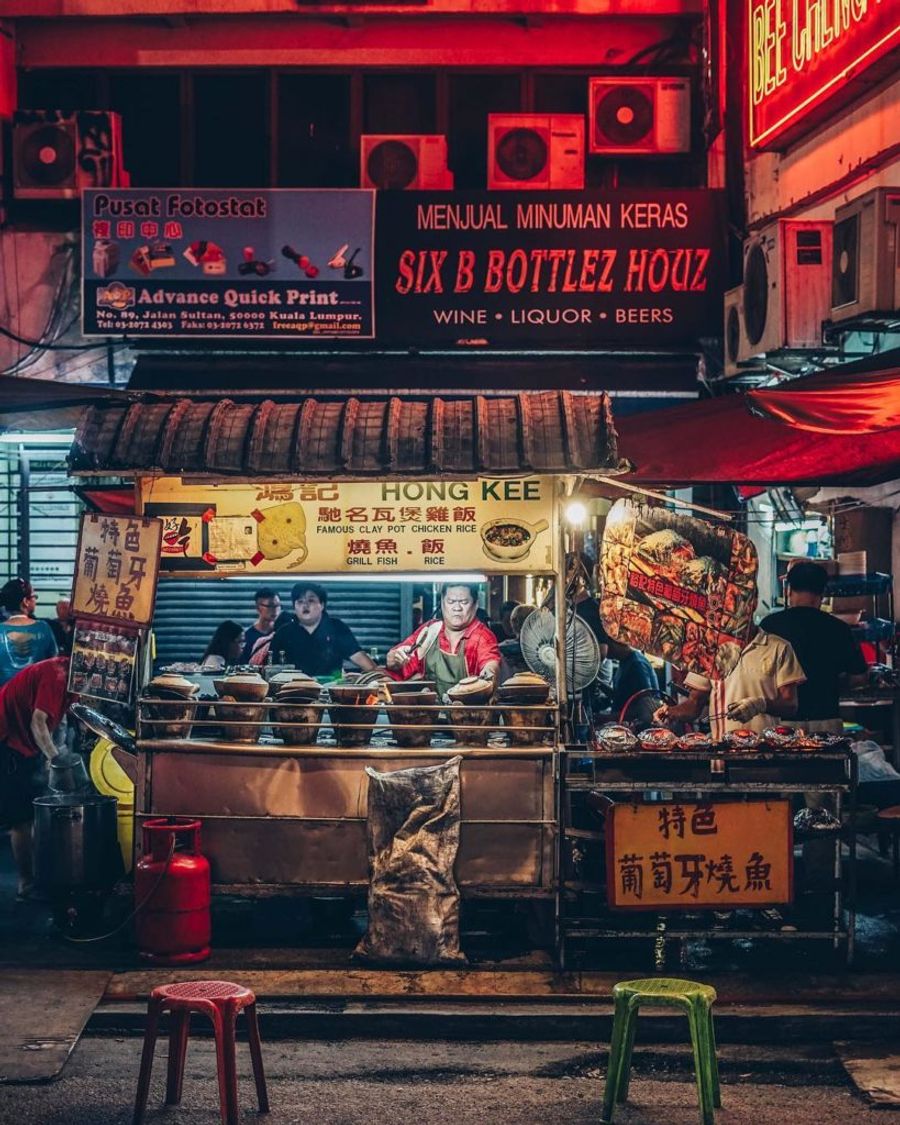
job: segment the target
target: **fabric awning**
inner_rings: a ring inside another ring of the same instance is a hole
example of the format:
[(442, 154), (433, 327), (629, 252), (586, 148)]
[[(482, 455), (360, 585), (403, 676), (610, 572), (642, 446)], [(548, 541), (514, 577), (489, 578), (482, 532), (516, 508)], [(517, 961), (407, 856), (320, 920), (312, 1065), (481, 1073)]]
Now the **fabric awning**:
[(35, 431), (75, 428), (81, 419), (85, 408), (93, 403), (123, 401), (127, 398), (123, 392), (114, 388), (92, 384), (65, 382), (53, 379), (37, 379), (24, 376), (0, 375), (0, 430)]
[(753, 410), (762, 415), (811, 432), (827, 434), (869, 434), (900, 427), (900, 366), (883, 371), (862, 372), (849, 379), (845, 368), (786, 384), (783, 388), (753, 390), (747, 396)]
[(547, 391), (512, 395), (396, 396), (322, 395), (260, 400), (167, 398), (90, 408), (78, 431), (70, 453), (70, 470), (86, 474), (109, 473), (129, 475), (153, 472), (199, 476), (366, 478), (486, 474), (571, 473), (616, 469), (619, 461), (608, 395), (602, 392)]
[(640, 417), (619, 419), (619, 453), (636, 467), (624, 480), (655, 486), (712, 483), (773, 486), (799, 484), (871, 485), (900, 477), (900, 420), (894, 424), (900, 405), (900, 372), (895, 368), (874, 372), (848, 367), (788, 383), (781, 388), (725, 396)]

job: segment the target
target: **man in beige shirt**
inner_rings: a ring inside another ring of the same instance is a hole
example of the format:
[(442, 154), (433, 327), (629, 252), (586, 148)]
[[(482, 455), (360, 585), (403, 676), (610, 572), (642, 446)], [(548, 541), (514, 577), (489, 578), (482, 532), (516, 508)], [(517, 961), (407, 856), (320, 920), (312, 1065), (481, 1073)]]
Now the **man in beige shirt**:
[(757, 631), (743, 650), (734, 668), (724, 680), (712, 681), (690, 672), (684, 681), (691, 694), (683, 703), (670, 706), (664, 705), (655, 712), (654, 721), (662, 723), (679, 720), (693, 721), (699, 718), (707, 706), (713, 738), (720, 742), (729, 730), (749, 729), (759, 733), (796, 714), (798, 685), (805, 682), (806, 677), (790, 643), (775, 635)]

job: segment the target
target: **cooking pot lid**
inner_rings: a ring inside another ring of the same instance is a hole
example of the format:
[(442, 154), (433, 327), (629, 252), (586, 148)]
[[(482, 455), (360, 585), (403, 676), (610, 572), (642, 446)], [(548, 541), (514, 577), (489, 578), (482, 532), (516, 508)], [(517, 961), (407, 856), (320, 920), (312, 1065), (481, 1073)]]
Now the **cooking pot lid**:
[(128, 753), (136, 754), (136, 748), (133, 735), (122, 726), (95, 708), (81, 702), (75, 702), (69, 708), (71, 714), (101, 738), (105, 738), (119, 746)]
[(111, 805), (115, 807), (117, 803), (116, 798), (109, 796), (87, 792), (78, 793), (57, 793), (34, 798), (33, 805), (44, 807), (67, 807)]
[(447, 691), (447, 695), (451, 698), (465, 698), (469, 696), (475, 696), (486, 694), (490, 695), (493, 690), (493, 686), (490, 681), (483, 680), (478, 677), (466, 677), (453, 686)]

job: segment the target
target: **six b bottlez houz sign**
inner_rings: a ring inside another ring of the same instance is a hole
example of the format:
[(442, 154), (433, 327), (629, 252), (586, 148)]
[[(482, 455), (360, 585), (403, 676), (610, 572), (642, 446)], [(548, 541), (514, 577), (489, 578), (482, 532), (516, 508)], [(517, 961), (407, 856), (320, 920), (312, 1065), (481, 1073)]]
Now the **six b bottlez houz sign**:
[(722, 193), (707, 190), (588, 192), (376, 192), (349, 190), (263, 190), (124, 189), (84, 192), (84, 334), (153, 337), (279, 338), (293, 345), (315, 339), (374, 340), (376, 345), (440, 347), (466, 343), (532, 348), (566, 346), (683, 344), (709, 334), (721, 316), (725, 227)]
[(376, 290), (380, 339), (438, 345), (464, 342), (515, 346), (676, 343), (709, 334), (721, 317), (724, 222), (720, 193), (702, 190), (681, 191), (432, 193), (380, 193), (377, 203), (378, 259)]

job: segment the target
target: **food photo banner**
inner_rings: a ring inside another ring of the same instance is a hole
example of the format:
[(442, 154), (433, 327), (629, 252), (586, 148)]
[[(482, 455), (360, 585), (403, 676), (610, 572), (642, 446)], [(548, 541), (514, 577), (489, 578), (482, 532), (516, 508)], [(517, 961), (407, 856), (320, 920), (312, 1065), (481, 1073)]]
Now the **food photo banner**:
[(554, 479), (542, 477), (440, 481), (274, 483), (203, 485), (186, 484), (179, 478), (145, 478), (141, 483), (142, 511), (162, 520), (161, 567), (163, 572), (233, 574), (426, 573), (470, 571), (495, 574), (513, 572), (550, 573), (555, 567)]
[(370, 339), (374, 338), (373, 287), (374, 193), (367, 190), (313, 190), (120, 189), (83, 192), (83, 331), (86, 336), (123, 334), (157, 338), (192, 337), (306, 339)]
[(377, 340), (378, 344), (404, 347), (467, 344), (528, 347), (687, 343), (705, 335), (721, 320), (725, 231), (723, 193), (706, 190), (546, 192), (433, 192), (326, 190), (115, 189), (83, 193), (83, 332), (89, 335), (165, 338)]
[(670, 511), (619, 501), (611, 508), (604, 527), (600, 564), (603, 589), (600, 606), (604, 626), (612, 637), (710, 679), (724, 679), (736, 664), (747, 639), (757, 601), (757, 554), (752, 542), (744, 534)]
[(380, 341), (442, 345), (464, 342), (536, 348), (559, 344), (656, 344), (681, 342), (708, 335), (721, 318), (725, 227), (723, 193), (705, 190), (630, 191), (429, 193), (382, 192), (378, 194), (376, 296)]
[(627, 805), (618, 803), (610, 813), (611, 827), (607, 835), (607, 884), (609, 904), (617, 909), (656, 910), (713, 908), (722, 910), (790, 903), (793, 897), (792, 813), (788, 800), (698, 804), (674, 803)]

